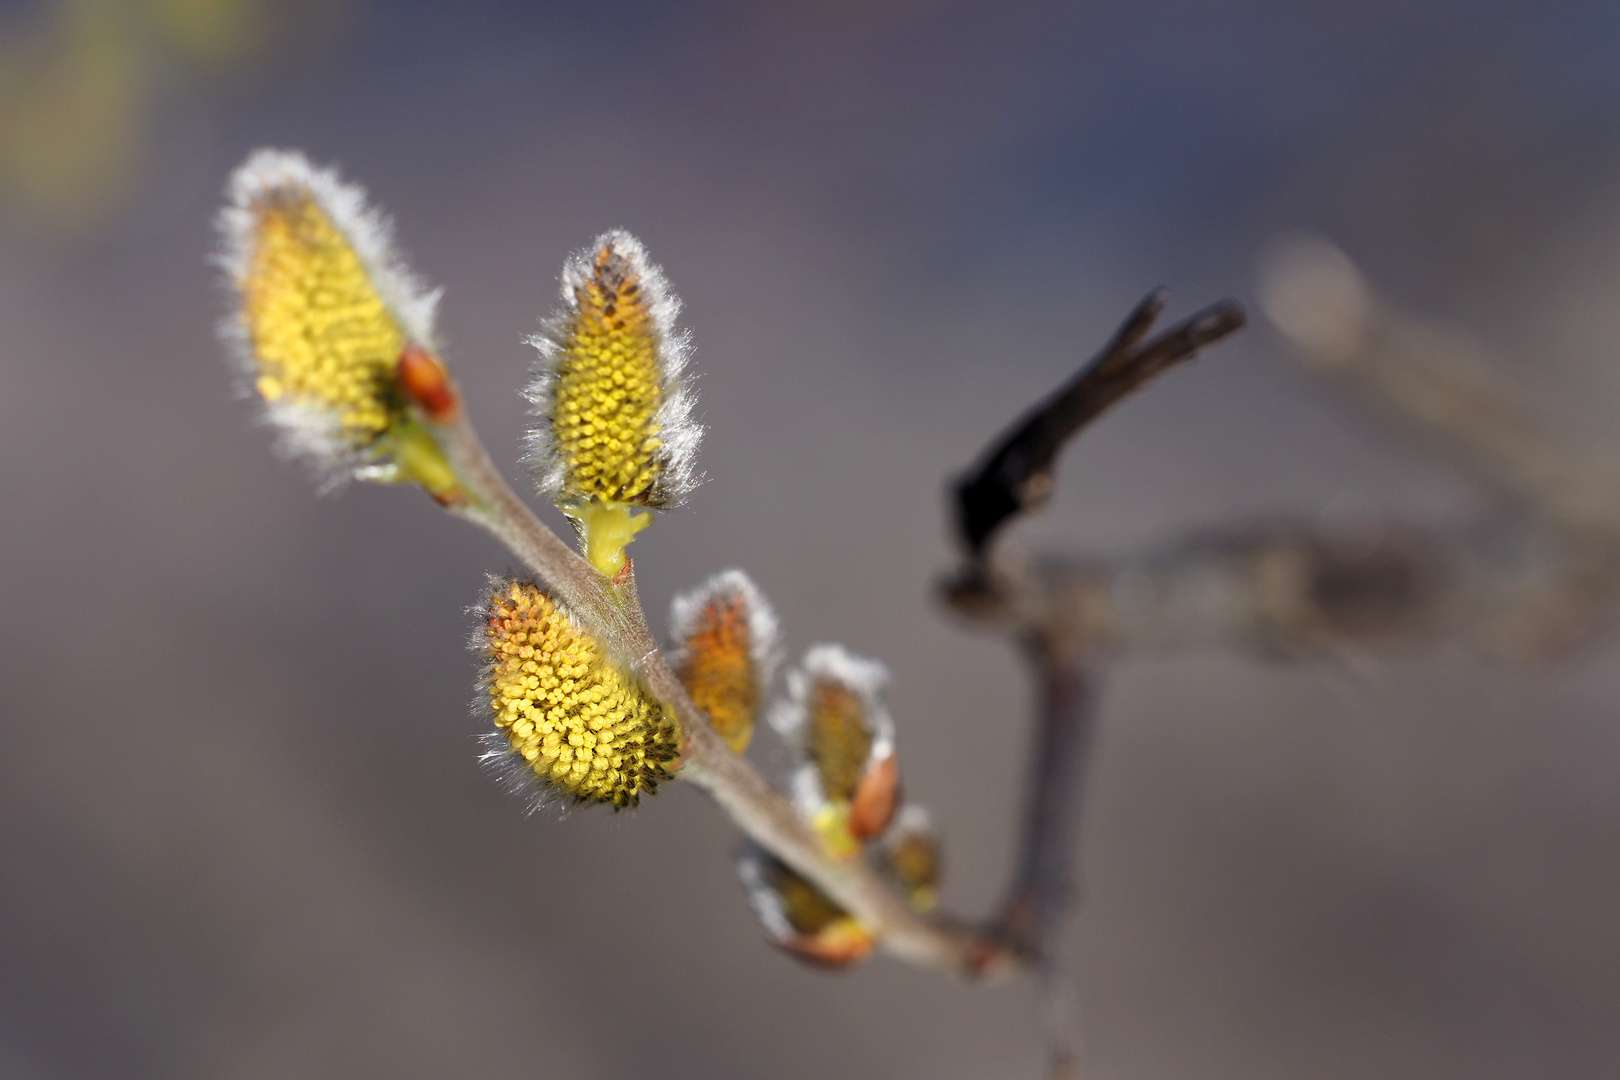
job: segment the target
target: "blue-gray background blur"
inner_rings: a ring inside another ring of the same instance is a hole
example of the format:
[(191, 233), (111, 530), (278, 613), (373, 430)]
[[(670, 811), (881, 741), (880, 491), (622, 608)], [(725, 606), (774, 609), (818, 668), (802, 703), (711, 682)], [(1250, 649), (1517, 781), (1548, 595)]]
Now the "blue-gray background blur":
[[(948, 559), (941, 488), (997, 428), (1078, 364), (1147, 288), (1168, 285), (1175, 315), (1229, 294), (1251, 303), (1257, 253), (1281, 230), (1319, 229), (1344, 246), (1396, 306), (1461, 321), (1491, 343), (1568, 429), (1620, 448), (1620, 9), (1611, 3), (1343, 2), (980, 4), (938, 0), (548, 4), (298, 3), (240, 0), (0, 1), (0, 688), (0, 1076), (29, 1079), (187, 1077), (1038, 1077), (1045, 1057), (1030, 987), (971, 988), (881, 960), (840, 977), (805, 971), (764, 945), (729, 870), (733, 830), (695, 791), (673, 789), (636, 813), (528, 817), (477, 768), (465, 607), (506, 555), (411, 491), (356, 487), (328, 500), (274, 457), (220, 362), (211, 221), (227, 171), (257, 145), (296, 146), (360, 179), (392, 214), (417, 269), (445, 287), (446, 353), (499, 460), (515, 472), (526, 348), (566, 253), (613, 225), (640, 233), (684, 297), (697, 345), (707, 485), (635, 545), (649, 611), (719, 567), (745, 565), (776, 602), (793, 651), (832, 638), (889, 662), (910, 795), (932, 806), (948, 838), (950, 907), (987, 911), (1009, 867), (1029, 691), (1007, 646), (949, 625), (928, 597)], [(1087, 897), (1072, 940), (1098, 1078), (1620, 1076), (1620, 651), (1601, 647), (1551, 669), (1514, 672), (1450, 652), (1371, 665), (1269, 666), (1224, 654), (1127, 661), (1109, 679), (1084, 838)], [(1460, 479), (1395, 445), (1290, 369), (1275, 334), (1257, 326), (1120, 409), (1069, 453), (1054, 507), (1022, 540), (1117, 552), (1191, 527), (1275, 513), (1457, 517), (1476, 503)]]

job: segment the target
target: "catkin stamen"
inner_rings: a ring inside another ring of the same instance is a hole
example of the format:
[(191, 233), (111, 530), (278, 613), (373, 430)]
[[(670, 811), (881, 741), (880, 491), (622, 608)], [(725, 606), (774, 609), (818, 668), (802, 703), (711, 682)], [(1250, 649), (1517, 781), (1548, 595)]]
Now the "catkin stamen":
[(596, 251), (589, 276), (574, 287), (575, 312), (558, 357), (552, 433), (567, 469), (563, 489), (572, 495), (631, 505), (648, 505), (652, 500), (660, 466), (661, 428), (656, 417), (663, 403), (662, 336), (643, 295), (641, 277), (632, 261), (610, 244)]
[(749, 742), (759, 701), (759, 684), (753, 656), (748, 613), (742, 596), (715, 597), (702, 608), (694, 628), (684, 642), (680, 678), (697, 706), (709, 717), (716, 732), (740, 753)]
[(853, 798), (867, 764), (874, 740), (874, 734), (865, 722), (864, 702), (850, 687), (830, 679), (816, 679), (811, 686), (808, 701), (807, 754), (818, 770), (826, 798), (844, 803)]
[(485, 680), (496, 727), (535, 776), (577, 799), (604, 802), (620, 807), (635, 805), (641, 794), (653, 792), (679, 751), (676, 729), (660, 705), (636, 681), (607, 660), (596, 642), (564, 611), (532, 582), (505, 582), (493, 591), (486, 608), (486, 637), (490, 667)]
[(252, 250), (241, 286), (246, 329), (258, 368), (255, 388), (266, 401), (311, 405), (334, 415), (345, 440), (363, 446), (387, 430), (399, 416), (400, 406), (393, 388), (394, 371), (407, 337), (377, 292), (358, 253), (306, 189), (288, 188), (265, 192), (250, 208), (255, 220)]

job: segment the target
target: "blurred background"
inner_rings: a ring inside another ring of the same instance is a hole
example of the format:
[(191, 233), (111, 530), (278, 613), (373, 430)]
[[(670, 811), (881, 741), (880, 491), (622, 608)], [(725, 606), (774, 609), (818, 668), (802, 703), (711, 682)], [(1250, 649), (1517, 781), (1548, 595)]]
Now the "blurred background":
[[(1281, 231), (1315, 229), (1339, 242), (1391, 303), (1469, 326), (1564, 428), (1620, 453), (1620, 9), (1611, 3), (1326, 2), (974, 4), (945, 0), (541, 4), (211, 0), (0, 0), (0, 702), (0, 1076), (31, 1080), (108, 1077), (1038, 1077), (1047, 1055), (1030, 986), (969, 987), (882, 960), (835, 977), (802, 969), (764, 944), (731, 873), (732, 827), (699, 794), (676, 786), (634, 814), (524, 812), (477, 767), (467, 606), (506, 554), (411, 491), (356, 486), (329, 500), (273, 455), (221, 359), (212, 220), (228, 170), (257, 145), (299, 147), (369, 187), (421, 273), (445, 287), (446, 354), (498, 459), (516, 475), (526, 348), (567, 253), (613, 225), (635, 230), (670, 274), (695, 334), (707, 485), (634, 547), (655, 627), (674, 592), (727, 565), (746, 566), (776, 603), (792, 652), (831, 638), (888, 662), (909, 795), (932, 807), (947, 839), (946, 905), (976, 915), (995, 903), (1010, 865), (1031, 690), (1008, 645), (952, 626), (930, 595), (951, 560), (942, 487), (1001, 426), (1090, 355), (1141, 293), (1167, 285), (1173, 318), (1231, 294), (1256, 311), (1252, 329), (1118, 409), (1068, 453), (1052, 508), (1015, 537), (1030, 547), (1111, 553), (1265, 515), (1467, 517), (1479, 496), (1299, 376), (1252, 302), (1259, 252)], [(1085, 902), (1071, 934), (1095, 1078), (1620, 1076), (1620, 644), (1545, 667), (1510, 670), (1451, 650), (1375, 663), (1279, 665), (1216, 653), (1122, 661), (1107, 679), (1084, 832)]]

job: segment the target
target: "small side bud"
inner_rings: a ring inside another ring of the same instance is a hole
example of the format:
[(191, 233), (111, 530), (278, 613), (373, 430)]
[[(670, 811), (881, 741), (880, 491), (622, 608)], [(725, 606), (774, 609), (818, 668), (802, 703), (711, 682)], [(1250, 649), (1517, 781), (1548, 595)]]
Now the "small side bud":
[(897, 760), (892, 754), (879, 760), (866, 770), (857, 786), (851, 801), (848, 817), (848, 827), (854, 839), (864, 842), (882, 833), (890, 824), (900, 800), (900, 786)]
[(480, 685), (495, 726), (523, 767), (555, 790), (581, 800), (631, 806), (669, 775), (679, 751), (677, 727), (662, 707), (634, 677), (611, 662), (603, 649), (559, 603), (530, 581), (499, 580), (492, 583), (480, 611), (483, 626), (473, 642), (488, 662)]
[(631, 511), (675, 505), (695, 486), (692, 465), (701, 431), (690, 419), (691, 394), (683, 373), (687, 360), (687, 336), (674, 328), (680, 302), (669, 289), (661, 269), (649, 261), (641, 243), (625, 231), (611, 231), (565, 264), (561, 286), (563, 305), (529, 341), (540, 353), (533, 380), (525, 391), (541, 421), (530, 431), (528, 460), (542, 492), (582, 524), (589, 559), (606, 575), (613, 578), (623, 561), (623, 548), (645, 522)]
[(771, 942), (798, 959), (821, 967), (838, 968), (849, 966), (869, 956), (876, 941), (870, 931), (783, 862), (751, 844), (738, 855), (737, 870), (751, 905)]
[(812, 765), (821, 797), (828, 801), (849, 806), (868, 771), (895, 753), (894, 726), (879, 696), (889, 676), (882, 664), (856, 656), (839, 645), (823, 644), (809, 650), (798, 668), (788, 675), (788, 699), (772, 710), (771, 722), (789, 744), (798, 748)]
[(923, 914), (929, 912), (937, 901), (937, 892), (941, 875), (940, 845), (927, 812), (921, 807), (909, 804), (900, 813), (880, 843), (878, 853), (881, 864), (905, 890), (914, 908)]
[(436, 423), (441, 423), (453, 417), (458, 407), (458, 398), (443, 366), (433, 355), (418, 345), (410, 342), (402, 351), (397, 366), (397, 381), (404, 395), (421, 409), (426, 418)]
[(717, 574), (702, 585), (674, 599), (671, 611), (671, 628), (677, 645), (671, 661), (696, 706), (708, 716), (716, 732), (738, 753), (743, 753), (751, 741), (757, 712), (778, 660), (778, 623), (766, 599), (743, 571), (733, 569)]
[(419, 481), (444, 502), (454, 499), (454, 479), (442, 453), (410, 413), (398, 370), (412, 353), (429, 360), (438, 293), (427, 289), (412, 275), (393, 248), (389, 222), (367, 204), (364, 191), (293, 152), (259, 150), (234, 172), (228, 187), (228, 203), (217, 220), (223, 247), (217, 259), (240, 300), (237, 309), (222, 323), (222, 333), (236, 357), (245, 384), (263, 401), (284, 450), (307, 461), (330, 486), (349, 477)]

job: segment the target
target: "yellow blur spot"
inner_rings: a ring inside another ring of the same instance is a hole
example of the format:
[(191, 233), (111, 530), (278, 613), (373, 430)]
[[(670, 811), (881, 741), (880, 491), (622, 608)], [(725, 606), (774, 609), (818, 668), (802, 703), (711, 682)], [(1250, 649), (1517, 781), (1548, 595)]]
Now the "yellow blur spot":
[(259, 370), (256, 388), (268, 402), (285, 401), (313, 406), (334, 415), (345, 441), (365, 447), (404, 413), (394, 390), (393, 372), (406, 339), (402, 329), (372, 285), (360, 256), (307, 190), (283, 188), (267, 192), (251, 206), (256, 219), (246, 277), (241, 283), (246, 326)]
[(145, 0), (158, 27), (171, 44), (190, 57), (208, 64), (223, 64), (250, 56), (266, 45), (270, 26), (264, 0)]
[(715, 595), (703, 608), (687, 639), (683, 643), (683, 661), (679, 675), (694, 703), (709, 718), (715, 731), (739, 754), (746, 750), (751, 740), (759, 696), (759, 676), (754, 667), (747, 600), (739, 593)]
[(496, 726), (536, 776), (580, 800), (606, 802), (621, 807), (635, 804), (643, 792), (652, 793), (679, 751), (676, 730), (659, 703), (607, 660), (598, 646), (554, 601), (531, 582), (505, 582), (496, 587), (486, 605), (489, 672), (485, 680)]
[(146, 109), (143, 55), (111, 4), (82, 3), (39, 5), (51, 15), (29, 33), (11, 16), (0, 29), (0, 197), (11, 203), (15, 221), (26, 229), (71, 234), (99, 222), (126, 198), (136, 177)]
[(822, 841), (823, 848), (829, 856), (836, 858), (851, 858), (861, 853), (861, 845), (852, 832), (849, 824), (850, 804), (846, 802), (827, 802), (817, 809), (810, 822), (812, 829)]
[(888, 848), (885, 854), (885, 861), (889, 870), (907, 891), (914, 908), (925, 913), (935, 905), (940, 872), (940, 861), (937, 843), (930, 834), (923, 832), (909, 832), (902, 836)]
[(553, 437), (566, 468), (561, 495), (644, 507), (652, 499), (659, 469), (660, 429), (655, 418), (663, 402), (660, 334), (642, 292), (642, 282), (633, 262), (609, 244), (595, 254), (590, 275), (575, 288), (575, 315), (561, 343), (551, 421)]

